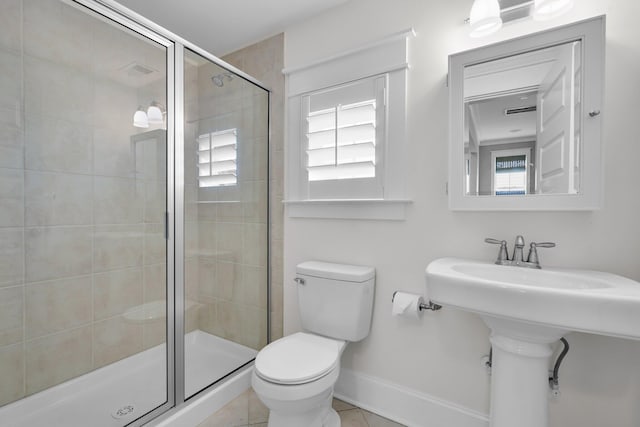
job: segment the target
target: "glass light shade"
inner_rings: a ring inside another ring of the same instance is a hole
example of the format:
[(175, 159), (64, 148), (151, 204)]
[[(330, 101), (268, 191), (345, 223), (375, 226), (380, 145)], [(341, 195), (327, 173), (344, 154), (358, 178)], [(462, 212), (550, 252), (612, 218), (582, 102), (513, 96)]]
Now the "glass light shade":
[(574, 0), (534, 0), (534, 7), (533, 18), (540, 21), (549, 20), (557, 17), (569, 11), (573, 6)]
[(469, 35), (474, 38), (486, 36), (499, 30), (502, 25), (502, 20), (500, 14), (500, 6), (497, 0), (475, 0), (470, 11), (470, 22), (471, 30)]
[(141, 128), (148, 128), (149, 126), (149, 121), (147, 115), (141, 106), (135, 113), (133, 119), (133, 126)]
[(156, 105), (152, 104), (148, 109), (146, 114), (148, 119), (148, 123), (151, 124), (163, 124), (163, 115), (161, 109)]

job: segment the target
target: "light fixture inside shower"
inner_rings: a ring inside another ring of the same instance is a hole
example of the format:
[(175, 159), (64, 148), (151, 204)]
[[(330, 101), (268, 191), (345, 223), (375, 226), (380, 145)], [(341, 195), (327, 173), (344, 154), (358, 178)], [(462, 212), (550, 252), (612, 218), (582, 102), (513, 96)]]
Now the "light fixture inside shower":
[(233, 75), (229, 72), (224, 72), (222, 73), (211, 77), (212, 82), (218, 87), (223, 87), (224, 85), (225, 78), (229, 81), (233, 81)]
[(134, 113), (133, 122), (133, 127), (143, 128), (147, 128), (151, 125), (160, 125), (164, 124), (164, 113), (160, 105), (156, 101), (152, 101), (150, 105), (146, 111), (144, 110), (143, 106), (139, 106), (137, 111)]

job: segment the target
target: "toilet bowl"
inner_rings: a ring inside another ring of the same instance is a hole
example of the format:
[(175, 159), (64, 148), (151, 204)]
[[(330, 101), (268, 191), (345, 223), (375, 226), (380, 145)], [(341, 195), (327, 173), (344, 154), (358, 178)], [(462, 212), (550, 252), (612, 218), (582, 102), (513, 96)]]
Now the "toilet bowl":
[(340, 372), (340, 358), (348, 342), (363, 340), (369, 333), (372, 313), (375, 269), (367, 267), (310, 261), (297, 265), (298, 299), (303, 332), (298, 332), (275, 341), (264, 348), (257, 355), (252, 376), (252, 386), (258, 397), (270, 409), (268, 427), (340, 427), (340, 420), (332, 405), (333, 391)]
[(257, 357), (252, 378), (253, 389), (266, 406), (270, 409), (269, 427), (338, 427), (340, 423), (337, 414), (331, 407), (334, 386), (338, 378), (340, 369), (340, 356), (346, 346), (346, 342), (306, 333), (297, 333), (278, 340), (264, 348)]

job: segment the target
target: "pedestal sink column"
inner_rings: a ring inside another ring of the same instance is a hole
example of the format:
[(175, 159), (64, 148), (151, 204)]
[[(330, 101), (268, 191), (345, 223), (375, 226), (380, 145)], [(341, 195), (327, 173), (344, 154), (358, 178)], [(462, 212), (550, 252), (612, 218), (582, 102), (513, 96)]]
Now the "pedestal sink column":
[(548, 403), (549, 384), (548, 379), (548, 373), (550, 358), (553, 352), (551, 343), (532, 343), (493, 333), (490, 339), (493, 348), (492, 366), (490, 418), (490, 427), (548, 427), (549, 422)]

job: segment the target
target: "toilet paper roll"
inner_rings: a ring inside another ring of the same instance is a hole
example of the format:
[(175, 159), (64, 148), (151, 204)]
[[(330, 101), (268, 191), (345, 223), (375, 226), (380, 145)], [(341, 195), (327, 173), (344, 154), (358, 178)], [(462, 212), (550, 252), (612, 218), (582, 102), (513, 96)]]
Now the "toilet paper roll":
[(419, 295), (402, 292), (395, 292), (392, 303), (392, 314), (395, 316), (404, 316), (410, 318), (418, 318), (422, 315), (422, 311), (420, 309), (420, 304), (423, 303), (423, 297)]

